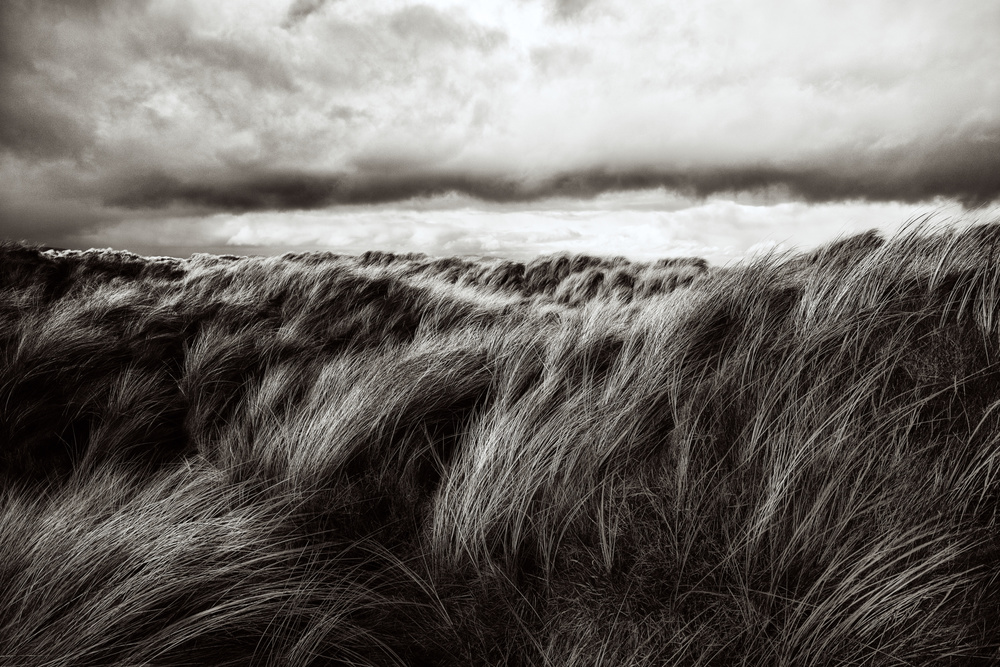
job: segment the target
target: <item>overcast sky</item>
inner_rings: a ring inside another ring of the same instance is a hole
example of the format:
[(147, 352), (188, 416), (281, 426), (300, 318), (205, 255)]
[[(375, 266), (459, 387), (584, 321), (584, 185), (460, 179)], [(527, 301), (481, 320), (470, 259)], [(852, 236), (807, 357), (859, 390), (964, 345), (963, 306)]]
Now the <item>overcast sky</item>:
[(0, 236), (66, 247), (117, 247), (150, 254), (183, 254), (195, 250), (259, 253), (312, 248), (359, 252), (369, 248), (449, 254), (527, 255), (560, 250), (645, 257), (699, 253), (718, 261), (778, 243), (806, 248), (851, 230), (897, 227), (916, 214), (935, 211), (940, 218), (995, 216), (1000, 186), (1000, 3), (990, 0), (840, 0), (836, 2), (705, 0), (432, 0), (417, 3), (398, 0), (1, 0), (0, 5)]

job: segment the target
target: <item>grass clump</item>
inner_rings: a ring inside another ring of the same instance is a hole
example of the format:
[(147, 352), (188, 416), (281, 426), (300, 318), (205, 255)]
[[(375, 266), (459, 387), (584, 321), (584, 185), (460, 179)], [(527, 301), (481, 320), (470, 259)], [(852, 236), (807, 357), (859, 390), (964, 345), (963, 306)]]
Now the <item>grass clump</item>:
[(523, 263), (367, 253), (359, 258), (316, 253), (262, 259), (198, 255), (188, 260), (148, 259), (126, 253), (53, 251), (6, 243), (0, 251), (0, 650), (4, 663), (30, 665), (240, 664), (311, 665), (581, 664), (688, 665), (996, 664), (1000, 659), (997, 502), (1000, 489), (999, 226), (986, 224), (967, 229), (853, 237), (805, 255), (771, 255), (723, 269), (693, 259), (651, 263), (562, 255)]

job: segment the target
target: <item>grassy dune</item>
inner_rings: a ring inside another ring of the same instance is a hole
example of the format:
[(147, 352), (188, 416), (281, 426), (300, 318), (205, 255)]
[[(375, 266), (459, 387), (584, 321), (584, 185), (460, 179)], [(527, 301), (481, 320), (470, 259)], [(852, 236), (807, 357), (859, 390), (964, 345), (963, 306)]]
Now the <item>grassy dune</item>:
[(0, 663), (15, 665), (809, 665), (1000, 664), (1000, 534), (997, 511), (1000, 482), (1000, 226), (984, 225), (963, 231), (913, 232), (886, 242), (871, 233), (808, 254), (771, 256), (731, 268), (710, 268), (696, 259), (643, 264), (565, 255), (530, 262), (442, 260), (375, 253), (354, 257), (314, 254), (268, 258), (147, 259), (126, 253), (49, 251), (7, 243), (0, 253)]

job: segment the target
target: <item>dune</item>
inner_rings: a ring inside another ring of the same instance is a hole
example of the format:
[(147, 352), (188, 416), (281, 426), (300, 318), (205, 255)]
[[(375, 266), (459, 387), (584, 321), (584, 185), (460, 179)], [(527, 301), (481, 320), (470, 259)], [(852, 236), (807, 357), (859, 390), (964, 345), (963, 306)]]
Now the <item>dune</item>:
[(6, 242), (0, 250), (0, 654), (10, 665), (804, 665), (997, 664), (1000, 658), (998, 493), (1000, 489), (1000, 225), (914, 230), (886, 239), (870, 232), (806, 253), (773, 253), (720, 268), (692, 258), (647, 263), (566, 254), (529, 260), (434, 258), (421, 255), (301, 253), (269, 258), (201, 255), (182, 260), (111, 251), (65, 251)]

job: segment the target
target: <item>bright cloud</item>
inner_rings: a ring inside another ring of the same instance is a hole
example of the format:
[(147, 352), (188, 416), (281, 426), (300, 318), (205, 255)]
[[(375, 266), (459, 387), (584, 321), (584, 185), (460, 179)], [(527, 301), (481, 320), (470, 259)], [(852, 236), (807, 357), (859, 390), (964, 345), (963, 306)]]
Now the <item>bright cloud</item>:
[[(320, 249), (348, 253), (381, 250), (396, 252), (423, 252), (433, 256), (499, 256), (524, 259), (534, 255), (566, 251), (601, 256), (623, 256), (644, 261), (661, 257), (700, 256), (720, 265), (768, 249), (809, 249), (840, 236), (878, 228), (890, 234), (923, 214), (924, 207), (897, 203), (751, 204), (716, 199), (703, 202), (685, 201), (662, 191), (608, 194), (586, 202), (552, 200), (525, 206), (504, 205), (489, 209), (468, 198), (452, 197), (372, 207), (345, 207), (335, 210), (281, 212), (217, 213), (205, 219), (163, 217), (155, 223), (156, 234), (151, 236), (148, 218), (125, 219), (113, 226), (73, 237), (72, 244), (82, 247), (116, 245), (146, 253), (184, 256), (196, 251), (251, 254), (278, 254), (290, 250)], [(934, 206), (937, 221), (969, 224), (997, 217), (999, 208), (968, 214), (959, 204), (940, 201)]]

